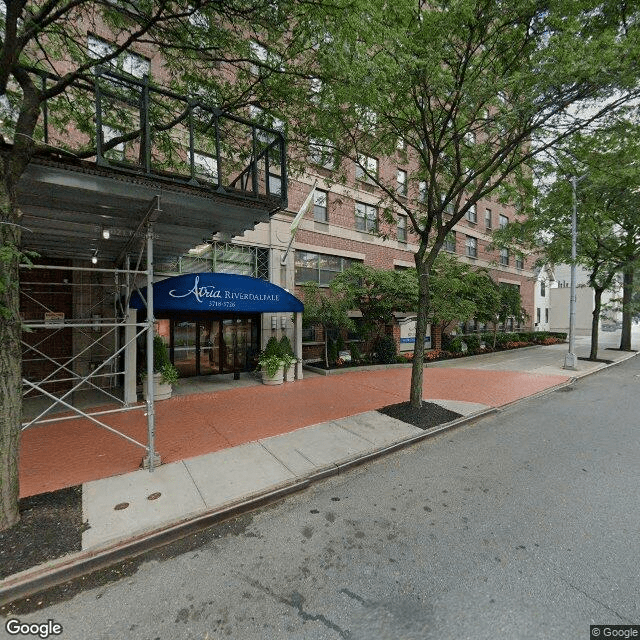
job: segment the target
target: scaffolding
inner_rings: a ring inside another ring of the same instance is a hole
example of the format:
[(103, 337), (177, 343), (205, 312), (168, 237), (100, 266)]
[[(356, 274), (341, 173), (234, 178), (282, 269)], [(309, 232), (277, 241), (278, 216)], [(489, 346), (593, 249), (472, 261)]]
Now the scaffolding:
[[(48, 356), (40, 347), (41, 343), (33, 345), (22, 339), (23, 354), (33, 353), (51, 363), (55, 369), (38, 382), (23, 377), (23, 399), (35, 394), (50, 401), (47, 405), (22, 424), (22, 430), (61, 419), (47, 416), (57, 409), (64, 408), (71, 412), (70, 416), (65, 415), (64, 419), (85, 418), (95, 425), (121, 437), (144, 450), (143, 466), (152, 471), (161, 461), (155, 447), (155, 417), (153, 377), (153, 342), (155, 321), (153, 307), (153, 252), (154, 224), (161, 212), (159, 197), (155, 197), (132, 238), (143, 236), (134, 268), (112, 269), (89, 267), (46, 265), (31, 265), (28, 269), (40, 269), (112, 274), (117, 285), (114, 289), (114, 318), (62, 318), (45, 307), (44, 320), (40, 322), (28, 321), (23, 324), (25, 331), (44, 330), (50, 333), (49, 339), (63, 329), (100, 331), (101, 335), (85, 348), (62, 362)], [(135, 396), (126, 390), (131, 387), (129, 378), (135, 375), (135, 370), (127, 370), (126, 363), (131, 360), (121, 356), (131, 353), (142, 335), (146, 338), (146, 382), (148, 391), (145, 405), (137, 405)], [(108, 415), (125, 410), (146, 408), (147, 424), (147, 443), (139, 442), (106, 422)], [(101, 363), (84, 375), (77, 372), (74, 365), (87, 349), (109, 337), (113, 336), (114, 350)], [(99, 411), (84, 410), (72, 399), (82, 388), (98, 391), (118, 406), (114, 409)], [(146, 319), (142, 322), (134, 321), (134, 315), (129, 309), (130, 297), (143, 276), (146, 284)], [(124, 397), (120, 398), (97, 382), (106, 375), (123, 377)], [(70, 383), (71, 388), (57, 394), (46, 389), (46, 384), (53, 380)], [(131, 265), (129, 250), (133, 249), (133, 243), (127, 243), (125, 264)], [(141, 268), (142, 259), (146, 256), (145, 269)], [(125, 362), (125, 367), (118, 367), (118, 360)], [(121, 332), (126, 336), (120, 345)], [(61, 371), (64, 377), (56, 377)]]
[[(23, 362), (45, 372), (42, 376), (23, 375), (23, 401), (34, 409), (24, 414), (23, 430), (62, 419), (85, 419), (144, 450), (143, 464), (152, 471), (161, 461), (156, 449), (153, 368), (154, 308), (153, 299), (154, 259), (160, 264), (168, 263), (217, 233), (234, 236), (267, 221), (287, 203), (284, 136), (278, 131), (220, 111), (206, 104), (152, 85), (147, 77), (140, 79), (98, 68), (91, 83), (71, 84), (59, 99), (95, 106), (94, 131), (57, 131), (50, 126), (57, 100), (43, 104), (42, 141), (50, 150), (32, 158), (18, 185), (17, 198), (23, 217), (22, 249), (42, 255), (42, 263), (26, 266), (21, 271), (21, 296), (29, 301), (33, 314), (22, 319), (26, 332), (37, 332), (36, 338), (23, 333)], [(147, 440), (131, 438), (109, 418), (121, 411), (146, 410)], [(68, 271), (81, 281), (49, 283), (60, 295), (51, 294), (52, 305), (32, 294), (48, 276), (38, 281), (38, 270)], [(55, 307), (65, 293), (84, 290), (83, 275), (89, 274), (89, 289), (101, 292), (81, 308), (72, 300), (68, 314)], [(146, 403), (137, 403), (137, 341), (146, 343)], [(146, 287), (146, 317), (142, 321), (129, 305), (132, 293)], [(48, 346), (71, 334), (69, 354), (52, 356)], [(89, 409), (80, 396), (93, 394), (111, 405)], [(52, 75), (34, 68), (45, 90)], [(85, 148), (81, 157), (70, 147), (74, 142)], [(113, 278), (113, 283), (93, 282), (97, 278)], [(272, 175), (277, 175), (281, 185), (273, 188)], [(113, 300), (105, 304), (111, 288)]]

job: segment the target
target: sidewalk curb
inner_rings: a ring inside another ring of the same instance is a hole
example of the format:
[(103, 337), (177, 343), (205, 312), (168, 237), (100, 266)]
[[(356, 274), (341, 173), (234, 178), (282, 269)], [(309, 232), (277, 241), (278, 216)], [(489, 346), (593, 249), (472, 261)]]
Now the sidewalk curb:
[(143, 553), (153, 548), (167, 544), (205, 528), (274, 502), (290, 494), (304, 490), (316, 482), (341, 473), (393, 452), (410, 446), (444, 431), (472, 422), (498, 412), (497, 408), (489, 408), (437, 426), (415, 435), (329, 466), (278, 488), (214, 510), (202, 513), (194, 517), (168, 523), (160, 528), (140, 533), (128, 539), (72, 554), (13, 575), (0, 582), (0, 606), (29, 596)]
[(137, 556), (153, 548), (173, 542), (205, 528), (274, 502), (288, 495), (308, 488), (315, 482), (344, 472), (393, 452), (406, 448), (436, 435), (500, 412), (519, 403), (546, 395), (573, 384), (578, 380), (636, 357), (639, 353), (630, 353), (626, 357), (571, 378), (567, 381), (498, 407), (491, 407), (437, 426), (393, 443), (326, 467), (277, 488), (193, 517), (168, 523), (160, 528), (139, 533), (131, 538), (92, 549), (78, 552), (10, 576), (0, 582), (0, 606), (21, 599), (114, 564), (127, 558)]

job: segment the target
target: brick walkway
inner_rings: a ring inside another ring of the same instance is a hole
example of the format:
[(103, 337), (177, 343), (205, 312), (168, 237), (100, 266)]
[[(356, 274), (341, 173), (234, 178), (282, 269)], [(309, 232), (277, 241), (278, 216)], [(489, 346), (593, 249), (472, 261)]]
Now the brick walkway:
[[(310, 425), (355, 414), (408, 400), (411, 371), (409, 367), (311, 378), (280, 386), (255, 386), (173, 398), (156, 404), (157, 448), (164, 462), (172, 462), (271, 436), (282, 434)], [(84, 419), (75, 419), (29, 428), (22, 435), (20, 467), (21, 496), (27, 496), (136, 470), (145, 452), (140, 448)], [(468, 401), (498, 407), (566, 381), (567, 376), (530, 374), (521, 372), (464, 369), (426, 368), (424, 374), (424, 398)], [(143, 409), (111, 415), (107, 423), (141, 442), (146, 443), (146, 420)]]

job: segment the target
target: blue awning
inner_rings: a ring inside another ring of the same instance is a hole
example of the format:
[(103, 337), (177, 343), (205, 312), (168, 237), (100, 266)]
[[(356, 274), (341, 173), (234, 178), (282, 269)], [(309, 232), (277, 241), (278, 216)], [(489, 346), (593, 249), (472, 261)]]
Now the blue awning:
[[(238, 313), (289, 312), (303, 312), (303, 303), (284, 289), (269, 282), (248, 276), (222, 273), (205, 272), (185, 274), (165, 279), (153, 284), (154, 311), (186, 311)], [(139, 294), (134, 293), (131, 298), (130, 307), (137, 309), (146, 308)], [(146, 287), (141, 292), (146, 300)]]

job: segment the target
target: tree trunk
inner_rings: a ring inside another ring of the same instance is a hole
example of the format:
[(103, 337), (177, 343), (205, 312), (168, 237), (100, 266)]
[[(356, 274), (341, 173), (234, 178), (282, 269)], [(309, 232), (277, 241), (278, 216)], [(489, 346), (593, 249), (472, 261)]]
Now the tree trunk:
[(33, 154), (34, 142), (33, 136), (40, 113), (40, 95), (29, 75), (19, 67), (12, 71), (23, 92), (22, 103), (16, 124), (13, 145), (3, 158), (0, 186), (0, 398), (2, 403), (0, 407), (0, 531), (12, 526), (19, 520), (18, 500), (19, 496), (19, 444), (22, 416), (21, 335), (21, 322), (19, 312), (19, 265), (22, 255), (20, 250), (21, 238), (20, 228), (21, 216), (17, 200), (16, 187)]
[(599, 325), (602, 300), (602, 296), (604, 289), (600, 287), (596, 287), (594, 290), (594, 308), (592, 316), (591, 337), (591, 345), (589, 359), (592, 360), (596, 360), (598, 353)]
[(631, 337), (632, 319), (633, 315), (632, 310), (632, 303), (634, 279), (634, 265), (632, 264), (626, 267), (624, 271), (623, 282), (622, 321), (622, 329), (620, 345), (620, 350), (625, 351), (631, 351)]
[(426, 333), (430, 299), (429, 291), (430, 273), (430, 263), (423, 261), (416, 253), (416, 266), (418, 274), (418, 304), (412, 372), (410, 390), (410, 405), (415, 408), (421, 408), (423, 398), (424, 344)]
[(21, 334), (21, 327), (19, 315), (19, 276), (18, 271), (19, 259), (20, 229), (17, 225), (18, 216), (16, 207), (3, 179), (0, 183), (0, 239), (2, 252), (0, 256), (0, 458), (0, 531), (9, 528), (19, 520), (18, 502), (19, 494), (18, 464), (19, 460), (19, 441), (22, 413), (21, 352), (20, 342)]
[(326, 326), (323, 325), (324, 341), (324, 354), (325, 366), (327, 370), (329, 369), (328, 354), (328, 334)]

